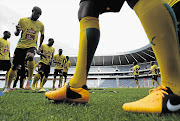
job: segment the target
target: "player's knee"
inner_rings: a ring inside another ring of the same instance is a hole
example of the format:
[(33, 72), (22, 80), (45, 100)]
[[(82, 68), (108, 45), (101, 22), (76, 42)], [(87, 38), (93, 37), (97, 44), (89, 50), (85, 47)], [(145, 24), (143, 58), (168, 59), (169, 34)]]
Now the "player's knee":
[(29, 61), (33, 61), (33, 57), (27, 57), (28, 62)]

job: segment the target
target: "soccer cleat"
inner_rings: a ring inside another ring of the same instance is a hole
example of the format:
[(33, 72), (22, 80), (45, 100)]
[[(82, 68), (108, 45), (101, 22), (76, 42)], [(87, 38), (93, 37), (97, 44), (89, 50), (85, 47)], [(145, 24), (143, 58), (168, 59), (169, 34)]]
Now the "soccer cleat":
[(50, 90), (43, 88), (42, 88), (38, 91), (41, 92), (46, 92)]
[(6, 93), (10, 91), (12, 89), (8, 88), (5, 88), (3, 92), (4, 93)]
[(32, 80), (28, 80), (25, 88), (26, 90), (30, 90), (31, 86)]
[(35, 90), (35, 86), (33, 85), (32, 84), (31, 88), (34, 92)]
[(68, 85), (66, 85), (61, 88), (54, 91), (50, 91), (45, 93), (45, 96), (49, 99), (56, 101), (68, 101), (78, 103), (87, 103), (89, 99), (89, 93), (87, 89), (87, 86), (85, 85), (81, 87), (83, 88), (73, 88)]
[(145, 97), (144, 98), (134, 102), (129, 103), (125, 103), (122, 108), (123, 108), (123, 110), (130, 112), (147, 113), (163, 113), (176, 112), (180, 110), (180, 96), (175, 95), (170, 89), (170, 88), (163, 86), (161, 86), (156, 89), (153, 89), (149, 90), (149, 95)]

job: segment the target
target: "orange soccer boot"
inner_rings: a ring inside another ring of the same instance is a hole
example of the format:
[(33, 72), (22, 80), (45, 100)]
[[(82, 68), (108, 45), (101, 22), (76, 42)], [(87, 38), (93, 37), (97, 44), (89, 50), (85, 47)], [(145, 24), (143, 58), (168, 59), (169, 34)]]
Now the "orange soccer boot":
[(87, 89), (87, 86), (85, 85), (80, 88), (73, 88), (68, 85), (66, 85), (61, 88), (54, 91), (50, 91), (45, 93), (45, 95), (48, 99), (56, 101), (66, 101), (78, 103), (87, 103), (89, 99), (89, 93)]
[(163, 86), (161, 86), (156, 89), (152, 89), (149, 91), (149, 95), (145, 97), (144, 98), (134, 102), (129, 103), (125, 103), (122, 108), (123, 108), (123, 110), (130, 112), (147, 113), (163, 113), (176, 112), (180, 110), (180, 96), (175, 95), (170, 89), (170, 88)]

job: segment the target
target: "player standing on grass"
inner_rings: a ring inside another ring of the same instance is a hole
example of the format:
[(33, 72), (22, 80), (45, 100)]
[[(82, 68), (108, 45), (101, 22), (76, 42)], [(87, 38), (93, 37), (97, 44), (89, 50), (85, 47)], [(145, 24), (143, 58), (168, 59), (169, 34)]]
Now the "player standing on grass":
[(69, 56), (66, 56), (66, 61), (64, 65), (63, 73), (64, 79), (64, 85), (65, 85), (67, 77), (67, 73), (69, 69), (71, 66), (71, 62), (69, 60)]
[(137, 86), (137, 88), (140, 88), (138, 80), (139, 75), (139, 71), (140, 67), (141, 66), (137, 65), (137, 62), (133, 62), (133, 66), (134, 64), (133, 69), (134, 81), (136, 82)]
[(0, 70), (5, 71), (6, 71), (5, 80), (5, 85), (4, 89), (6, 87), (8, 78), (8, 74), (10, 67), (11, 69), (10, 54), (10, 42), (6, 39), (9, 39), (11, 37), (11, 33), (8, 31), (4, 31), (3, 36), (3, 38), (0, 38)]
[(16, 30), (15, 34), (17, 37), (20, 33), (21, 31), (21, 36), (20, 40), (19, 40), (16, 48), (14, 54), (13, 62), (13, 66), (10, 70), (8, 78), (8, 84), (6, 90), (5, 88), (5, 92), (7, 92), (9, 91), (11, 82), (15, 75), (17, 69), (19, 65), (23, 65), (25, 61), (25, 58), (27, 58), (28, 76), (28, 81), (26, 86), (25, 89), (30, 89), (31, 83), (32, 83), (32, 79), (34, 68), (35, 63), (33, 59), (35, 55), (37, 48), (36, 50), (37, 45), (37, 41), (39, 32), (41, 33), (40, 42), (39, 47), (40, 47), (44, 39), (44, 26), (38, 19), (42, 13), (41, 9), (39, 7), (35, 6), (32, 10), (32, 14), (31, 17), (23, 18), (20, 19), (17, 26), (16, 25)]
[(154, 88), (154, 79), (159, 87), (160, 86), (158, 81), (157, 78), (159, 74), (159, 69), (156, 67), (158, 66), (153, 63), (155, 62), (151, 62), (151, 66), (150, 70), (147, 75), (150, 73), (152, 73), (152, 85)]
[(52, 62), (54, 55), (54, 51), (55, 51), (54, 47), (51, 46), (54, 44), (54, 39), (50, 38), (48, 41), (48, 44), (42, 44), (40, 48), (37, 52), (37, 54), (41, 55), (41, 58), (39, 62), (39, 67), (38, 72), (39, 73), (35, 74), (33, 83), (31, 87), (32, 90), (35, 90), (35, 86), (36, 82), (40, 79), (40, 76), (41, 78), (43, 73), (44, 76), (42, 80), (42, 82), (40, 86), (41, 89), (38, 91), (42, 92), (40, 91), (46, 91), (43, 87), (46, 82), (50, 72), (50, 66), (52, 63)]
[[(179, 110), (180, 98), (180, 61), (178, 40), (177, 31), (177, 21), (174, 13), (172, 9), (168, 4), (161, 0), (126, 0), (129, 5), (135, 12), (139, 18), (152, 46), (154, 52), (160, 68), (161, 74), (161, 82), (162, 86), (152, 91), (149, 95), (144, 98), (134, 102), (123, 104), (123, 110), (128, 111), (148, 113), (153, 113), (174, 112)], [(79, 50), (77, 64), (75, 73), (69, 84), (55, 91), (50, 91), (45, 93), (46, 97), (53, 100), (65, 100), (74, 102), (87, 103), (89, 99), (89, 93), (86, 85), (87, 81), (87, 77), (91, 63), (99, 41), (100, 36), (99, 23), (99, 14), (106, 12), (119, 12), (125, 0), (80, 0), (80, 6), (78, 16), (80, 23), (80, 37)]]
[(65, 56), (62, 54), (63, 50), (61, 49), (59, 49), (59, 54), (56, 54), (53, 59), (53, 61), (56, 65), (55, 66), (54, 72), (53, 85), (52, 90), (56, 89), (55, 88), (56, 76), (58, 76), (58, 73), (60, 75), (58, 88), (61, 88), (62, 87), (63, 73), (64, 66), (65, 62)]

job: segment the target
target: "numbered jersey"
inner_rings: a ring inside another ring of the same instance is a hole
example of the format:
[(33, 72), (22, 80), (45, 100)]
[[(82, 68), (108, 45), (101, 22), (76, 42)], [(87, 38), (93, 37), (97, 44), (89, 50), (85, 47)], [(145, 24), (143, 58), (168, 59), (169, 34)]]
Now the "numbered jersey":
[(175, 4), (180, 1), (180, 0), (162, 0), (164, 1), (170, 5), (171, 7)]
[(152, 74), (153, 75), (158, 75), (158, 70), (157, 65), (153, 65), (153, 67), (152, 65), (150, 69)]
[(68, 72), (68, 70), (71, 66), (71, 62), (69, 61), (67, 61), (64, 66), (63, 72)]
[(31, 20), (31, 18), (27, 17), (29, 18), (23, 18), (19, 20), (18, 25), (21, 26), (22, 30), (21, 37), (17, 45), (17, 48), (24, 48), (37, 47), (37, 40), (39, 32), (41, 32), (42, 36), (44, 33), (44, 26), (39, 20), (35, 21)]
[(60, 55), (58, 54), (56, 55), (55, 55), (53, 59), (54, 61), (55, 63), (56, 61), (55, 69), (63, 69), (64, 67), (65, 60), (65, 56), (64, 55)]
[(2, 38), (0, 38), (0, 60), (10, 60), (9, 56), (10, 48), (10, 42)]
[(39, 62), (41, 62), (47, 65), (51, 65), (50, 64), (52, 56), (54, 56), (54, 51), (55, 51), (54, 47), (51, 46), (51, 47), (45, 44), (42, 44), (40, 48), (42, 53), (47, 57), (44, 57), (42, 56)]
[(137, 65), (136, 64), (133, 68), (133, 74), (135, 75), (139, 75), (139, 71), (140, 67)]

